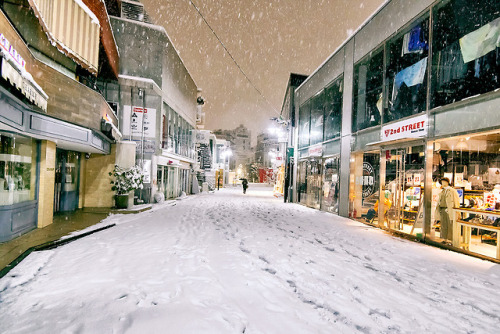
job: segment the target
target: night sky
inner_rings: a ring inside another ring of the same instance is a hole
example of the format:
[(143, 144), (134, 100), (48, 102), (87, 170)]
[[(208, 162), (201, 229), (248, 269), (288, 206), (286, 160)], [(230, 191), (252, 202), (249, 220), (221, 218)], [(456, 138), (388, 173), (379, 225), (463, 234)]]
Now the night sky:
[(251, 129), (253, 138), (272, 124), (268, 118), (279, 115), (290, 72), (309, 75), (360, 25), (382, 4), (383, 0), (277, 0), (273, 1), (257, 0), (193, 0), (201, 12), (252, 82), (262, 93), (269, 103), (258, 94), (243, 76), (188, 0), (142, 0), (154, 22), (164, 27), (198, 87), (202, 88), (205, 99), (206, 129), (232, 129), (242, 123)]

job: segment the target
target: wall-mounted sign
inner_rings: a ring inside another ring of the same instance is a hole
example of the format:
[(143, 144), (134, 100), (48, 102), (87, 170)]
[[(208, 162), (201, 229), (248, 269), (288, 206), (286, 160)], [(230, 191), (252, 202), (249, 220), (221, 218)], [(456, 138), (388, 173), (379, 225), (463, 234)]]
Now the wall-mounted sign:
[(146, 185), (147, 184), (151, 183), (151, 165), (152, 161), (150, 160), (144, 160), (143, 165), (143, 173), (144, 177), (143, 181)]
[(381, 140), (386, 141), (407, 138), (414, 138), (423, 137), (427, 135), (428, 125), (428, 120), (427, 115), (422, 115), (408, 119), (398, 122), (389, 124), (382, 127), (381, 134)]
[(2, 63), (1, 74), (2, 78), (10, 82), (15, 87), (33, 103), (45, 111), (47, 110), (47, 102), (48, 96), (43, 90), (35, 81), (30, 73), (26, 69), (26, 62), (2, 33), (0, 33), (0, 53), (2, 57)]
[(123, 135), (141, 136), (144, 129), (144, 137), (149, 138), (156, 138), (156, 109), (148, 108), (144, 109), (136, 106), (132, 107), (125, 104), (123, 111)]
[(137, 153), (140, 157), (140, 154), (142, 154), (142, 143), (144, 143), (144, 153), (152, 153), (154, 154), (156, 150), (156, 141), (152, 140), (143, 140), (145, 141), (138, 140), (134, 140), (134, 141), (136, 144), (136, 155)]
[(0, 33), (0, 47), (6, 52), (10, 55), (17, 65), (17, 67), (21, 69), (26, 70), (26, 63), (25, 61), (17, 51), (4, 36), (3, 33)]
[(210, 142), (210, 131), (208, 130), (195, 130), (193, 131), (194, 141), (196, 143), (204, 144), (208, 145)]
[(309, 156), (312, 157), (318, 157), (322, 156), (323, 152), (323, 148), (322, 144), (318, 145), (317, 145), (309, 147), (308, 152)]

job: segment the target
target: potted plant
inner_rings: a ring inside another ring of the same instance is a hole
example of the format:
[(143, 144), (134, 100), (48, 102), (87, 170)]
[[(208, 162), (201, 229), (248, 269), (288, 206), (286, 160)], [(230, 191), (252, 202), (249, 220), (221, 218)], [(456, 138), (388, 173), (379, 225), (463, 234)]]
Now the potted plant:
[(128, 169), (120, 167), (115, 164), (114, 171), (109, 173), (110, 176), (114, 176), (115, 180), (111, 181), (112, 187), (111, 189), (116, 192), (115, 200), (117, 208), (122, 209), (128, 207), (128, 203), (129, 193), (138, 189), (143, 189), (143, 180), (144, 176), (140, 167), (138, 166), (134, 166)]

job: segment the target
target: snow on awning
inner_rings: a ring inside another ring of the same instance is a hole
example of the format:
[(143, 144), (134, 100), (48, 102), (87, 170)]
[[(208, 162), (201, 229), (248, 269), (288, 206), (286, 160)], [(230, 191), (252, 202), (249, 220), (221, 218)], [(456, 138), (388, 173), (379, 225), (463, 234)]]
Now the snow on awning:
[(2, 59), (2, 64), (1, 73), (2, 77), (23, 93), (31, 102), (45, 111), (47, 111), (47, 105), (48, 95), (43, 90), (35, 81), (31, 75), (25, 69), (20, 67), (9, 53), (2, 48), (0, 48)]
[(84, 68), (93, 74), (97, 76), (99, 61), (100, 24), (95, 14), (80, 0), (28, 0), (30, 6), (33, 10), (47, 36), (49, 42), (61, 52), (71, 58)]

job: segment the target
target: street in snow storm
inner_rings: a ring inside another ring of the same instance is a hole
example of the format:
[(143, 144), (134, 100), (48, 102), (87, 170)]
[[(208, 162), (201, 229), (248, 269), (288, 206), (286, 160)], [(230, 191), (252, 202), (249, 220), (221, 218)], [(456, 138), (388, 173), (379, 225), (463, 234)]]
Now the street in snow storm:
[(500, 267), (495, 264), (391, 236), (380, 230), (342, 217), (297, 205), (289, 206), (273, 196), (271, 188), (251, 183), (245, 196), (238, 186), (173, 202), (155, 205), (152, 210), (135, 215), (114, 215), (100, 224), (116, 223), (116, 226), (55, 249), (33, 253), (0, 281), (1, 300), (0, 329), (4, 333), (48, 331), (54, 332), (207, 333), (250, 333), (415, 332), (466, 332), (471, 327), (477, 332), (494, 332), (498, 324)]
[(301, 0), (0, 0), (0, 333), (354, 333), (495, 333), (500, 331), (500, 240), (500, 0)]

